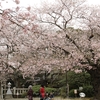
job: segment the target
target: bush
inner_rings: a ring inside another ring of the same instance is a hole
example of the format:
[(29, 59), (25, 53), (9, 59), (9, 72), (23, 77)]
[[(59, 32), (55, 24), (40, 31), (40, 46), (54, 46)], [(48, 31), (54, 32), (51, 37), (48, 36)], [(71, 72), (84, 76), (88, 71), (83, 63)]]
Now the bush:
[[(81, 92), (85, 93), (86, 97), (93, 97), (93, 93), (94, 95), (93, 91), (93, 87), (90, 85), (88, 86), (84, 86), (82, 91)], [(75, 89), (71, 89), (69, 92), (69, 97), (75, 97), (74, 90)], [(79, 97), (79, 91), (77, 91), (78, 93), (77, 92), (77, 97)]]
[(86, 97), (92, 97), (94, 93), (93, 90), (93, 88), (90, 84), (89, 86), (85, 86), (83, 87), (83, 91), (86, 95)]
[(75, 97), (74, 90), (75, 89), (71, 89), (69, 92), (69, 97)]
[(26, 92), (22, 94), (21, 97), (22, 98), (28, 97), (27, 96), (27, 92)]
[[(39, 96), (39, 91), (41, 86), (39, 85), (35, 85), (34, 87), (33, 85), (34, 97)], [(45, 91), (49, 93), (54, 92), (57, 90), (54, 88), (45, 87)]]
[(49, 88), (47, 87), (45, 88), (46, 92), (51, 93), (51, 92), (55, 92), (57, 90), (54, 88)]
[(66, 87), (63, 87), (59, 90), (61, 90), (60, 93), (60, 94), (64, 99), (66, 96)]
[(39, 95), (40, 85), (34, 85), (36, 86), (32, 86), (34, 87), (32, 88), (34, 92), (33, 93), (34, 98), (35, 97), (39, 97), (40, 93)]

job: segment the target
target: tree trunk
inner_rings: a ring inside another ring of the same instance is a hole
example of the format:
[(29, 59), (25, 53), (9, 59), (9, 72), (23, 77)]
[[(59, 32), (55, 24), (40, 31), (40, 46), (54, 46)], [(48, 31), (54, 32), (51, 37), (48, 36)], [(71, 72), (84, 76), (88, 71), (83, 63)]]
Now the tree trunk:
[(94, 70), (90, 70), (89, 72), (91, 76), (91, 81), (93, 86), (94, 92), (94, 96), (93, 100), (100, 100), (100, 69), (96, 69)]

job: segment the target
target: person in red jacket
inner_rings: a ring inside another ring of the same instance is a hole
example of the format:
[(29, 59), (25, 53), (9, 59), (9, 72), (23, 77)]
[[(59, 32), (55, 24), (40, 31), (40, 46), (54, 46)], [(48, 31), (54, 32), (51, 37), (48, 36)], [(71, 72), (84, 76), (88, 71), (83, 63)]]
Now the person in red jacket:
[(45, 98), (45, 90), (44, 85), (41, 85), (40, 90), (40, 100), (44, 100)]

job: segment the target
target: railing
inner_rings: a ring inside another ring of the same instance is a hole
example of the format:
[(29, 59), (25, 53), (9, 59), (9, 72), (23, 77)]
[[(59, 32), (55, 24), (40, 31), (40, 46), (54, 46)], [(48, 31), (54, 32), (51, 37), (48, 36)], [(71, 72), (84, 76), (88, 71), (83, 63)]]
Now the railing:
[[(21, 95), (25, 93), (27, 93), (28, 89), (29, 88), (17, 88), (13, 87), (15, 88), (11, 89), (12, 95), (13, 97), (17, 97), (17, 98)], [(2, 87), (1, 92), (1, 97), (2, 99), (5, 98), (7, 91), (7, 89), (3, 89)]]
[(26, 88), (13, 88), (13, 92), (12, 90), (13, 95), (19, 95), (24, 93), (27, 92), (28, 89)]

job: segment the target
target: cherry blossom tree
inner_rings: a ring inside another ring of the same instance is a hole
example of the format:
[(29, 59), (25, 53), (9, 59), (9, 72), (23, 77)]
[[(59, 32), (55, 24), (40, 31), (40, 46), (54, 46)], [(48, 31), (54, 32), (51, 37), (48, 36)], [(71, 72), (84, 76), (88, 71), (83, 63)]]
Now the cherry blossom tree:
[[(49, 60), (46, 60), (47, 53), (45, 53), (45, 52), (47, 48), (50, 45), (49, 40), (47, 43), (47, 36), (46, 34), (42, 34), (41, 28), (38, 28), (37, 25), (34, 20), (35, 18), (35, 16), (33, 12), (32, 12), (30, 7), (26, 8), (16, 7), (18, 8), (10, 9), (0, 9), (1, 13), (0, 14), (0, 22), (1, 20), (0, 27), (0, 37), (1, 39), (0, 44), (1, 48), (0, 46), (1, 61), (0, 59), (1, 65), (0, 69), (1, 73), (1, 81), (4, 77), (5, 79), (12, 78), (16, 83), (19, 75), (23, 75), (23, 78), (28, 77), (34, 78), (34, 75), (36, 75), (38, 71), (42, 70), (40, 69), (48, 70), (50, 73), (51, 68), (49, 68)], [(54, 62), (53, 59), (52, 62)]]
[[(100, 90), (99, 80), (100, 76), (99, 65), (100, 67), (100, 48), (99, 50), (100, 42), (100, 37), (99, 28), (100, 30), (99, 21), (100, 9), (99, 7), (95, 8), (89, 8), (84, 5), (84, 1), (78, 0), (56, 0), (55, 4), (46, 6), (47, 4), (42, 7), (43, 8), (38, 9), (38, 13), (36, 17), (34, 16), (36, 15), (32, 12), (36, 12), (29, 7), (25, 9), (18, 7), (12, 10), (10, 9), (6, 9), (4, 10), (0, 9), (0, 46), (1, 44), (0, 58), (1, 66), (0, 64), (1, 75), (5, 77), (10, 73), (19, 72), (19, 70), (22, 74), (24, 78), (28, 76), (30, 76), (34, 77), (34, 75), (38, 73), (38, 71), (42, 70), (46, 70), (49, 72), (53, 70), (62, 69), (63, 71), (74, 70), (75, 72), (79, 72), (86, 71), (90, 73), (95, 93), (95, 97), (99, 100)], [(46, 23), (46, 27), (49, 28), (49, 31), (45, 31), (42, 29), (45, 24), (42, 24), (39, 22)], [(81, 25), (80, 29), (75, 29), (71, 27), (73, 26), (78, 26), (76, 25)], [(35, 19), (39, 20), (38, 26), (36, 23)], [(16, 3), (19, 4), (19, 0), (15, 0)]]
[[(1, 80), (9, 78), (14, 78), (15, 74), (18, 74), (15, 76), (22, 74), (23, 76), (23, 72), (21, 70), (22, 65), (30, 58), (31, 58), (31, 53), (32, 47), (36, 44), (34, 43), (36, 36), (34, 35), (33, 37), (34, 32), (37, 32), (37, 26), (34, 22), (35, 16), (32, 12), (30, 14), (30, 7), (25, 8), (17, 7), (12, 9), (6, 8), (8, 9), (2, 9), (2, 6), (0, 8), (0, 74), (1, 72), (0, 78)], [(17, 0), (14, 1), (18, 4), (20, 2)], [(2, 2), (0, 3), (2, 4)], [(28, 65), (27, 67), (29, 67)]]
[(89, 43), (88, 46), (88, 50), (89, 48), (87, 58), (88, 62), (91, 67), (91, 68), (92, 69), (87, 71), (89, 72), (91, 76), (94, 89), (96, 98), (99, 99), (100, 99), (99, 94), (100, 94), (99, 83), (99, 77), (100, 77), (99, 73), (100, 73), (99, 69), (100, 63), (99, 65), (100, 61), (100, 48), (99, 50), (100, 42), (100, 31), (99, 33), (100, 29), (99, 25), (100, 21), (99, 17), (100, 13), (100, 7), (93, 7), (89, 9), (89, 13), (87, 13), (87, 14), (83, 16), (83, 20), (85, 20), (84, 23), (86, 27), (87, 25), (88, 29), (88, 36), (87, 34)]
[[(45, 5), (39, 10), (38, 10), (40, 15), (38, 20), (43, 23), (46, 23), (46, 25), (51, 25), (55, 27), (57, 30), (57, 26), (58, 27), (60, 31), (58, 32), (57, 36), (55, 36), (56, 39), (49, 37), (51, 36), (47, 37), (50, 38), (52, 43), (52, 48), (55, 48), (56, 54), (58, 49), (59, 49), (59, 54), (58, 52), (57, 57), (58, 59), (60, 54), (60, 59), (58, 60), (56, 60), (60, 62), (53, 61), (57, 64), (61, 66), (58, 67), (58, 66), (55, 67), (59, 68), (59, 67), (63, 69), (64, 70), (74, 70), (77, 72), (86, 71), (90, 73), (95, 93), (95, 98), (100, 99), (100, 84), (99, 86), (100, 79), (99, 81), (100, 76), (100, 72), (99, 68), (100, 64), (100, 48), (99, 50), (100, 42), (100, 37), (99, 28), (100, 30), (99, 21), (100, 7), (95, 8), (91, 7), (87, 7), (83, 5), (84, 2), (79, 0), (75, 1), (71, 0), (57, 0), (56, 3), (57, 4), (46, 6)], [(74, 25), (72, 25), (73, 23), (76, 27), (77, 26), (77, 22), (80, 22), (80, 24), (78, 24), (80, 29), (76, 29), (69, 27)], [(64, 55), (61, 53), (64, 52)], [(62, 62), (61, 60), (62, 57)], [(42, 13), (42, 17), (41, 15)]]

